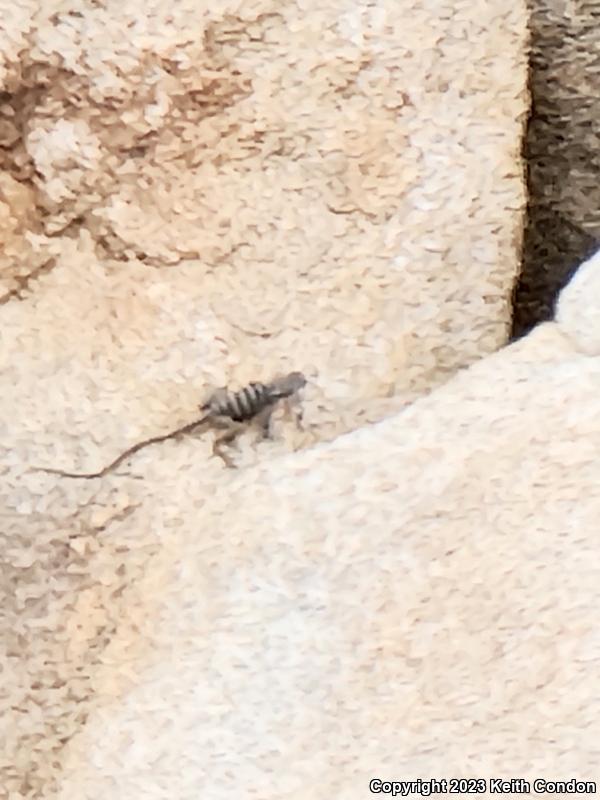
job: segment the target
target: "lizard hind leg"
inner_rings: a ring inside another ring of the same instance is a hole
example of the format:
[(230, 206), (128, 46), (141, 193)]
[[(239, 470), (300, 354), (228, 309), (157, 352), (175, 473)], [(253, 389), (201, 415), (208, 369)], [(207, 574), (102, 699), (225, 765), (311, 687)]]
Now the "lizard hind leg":
[(226, 450), (234, 441), (244, 428), (243, 424), (225, 417), (221, 418), (217, 417), (212, 421), (213, 427), (221, 430), (225, 429), (224, 432), (215, 439), (213, 445), (213, 454), (222, 460), (226, 467), (231, 468), (236, 468), (235, 463), (227, 453)]

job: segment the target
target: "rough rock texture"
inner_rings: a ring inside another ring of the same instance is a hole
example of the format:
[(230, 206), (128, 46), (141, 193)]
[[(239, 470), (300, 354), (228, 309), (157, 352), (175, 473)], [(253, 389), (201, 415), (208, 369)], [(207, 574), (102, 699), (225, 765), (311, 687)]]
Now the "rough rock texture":
[[(152, 480), (152, 527), (161, 542), (160, 556), (148, 561), (129, 619), (104, 650), (94, 685), (105, 701), (66, 749), (61, 800), (111, 796), (179, 799), (243, 797), (317, 799), (367, 797), (370, 778), (389, 780), (440, 776), (595, 780), (600, 752), (600, 703), (596, 684), (600, 657), (600, 562), (596, 556), (600, 507), (599, 485), (600, 253), (562, 293), (557, 323), (546, 323), (520, 342), (476, 364), (399, 415), (326, 444), (239, 472), (199, 504), (196, 496), (197, 476), (188, 472), (171, 485)], [(134, 514), (128, 522), (131, 541), (145, 540), (146, 515)]]
[[(188, 350), (177, 357), (202, 363), (204, 382), (231, 377), (231, 367), (211, 341), (223, 337), (248, 375), (265, 368), (266, 352), (293, 353), (301, 346), (304, 361), (336, 376), (363, 403), (391, 393), (406, 402), (505, 341), (524, 199), (519, 153), (521, 128), (526, 110), (523, 6), (505, 10), (494, 0), (472, 9), (468, 3), (399, 3), (388, 0), (375, 6), (340, 0), (327, 5), (229, 0), (214, 11), (210, 2), (152, 3), (146, 14), (114, 0), (101, 6), (44, 7), (32, 20), (21, 19), (5, 49), (4, 99), (6, 194), (4, 210), (12, 246), (3, 256), (4, 301), (21, 296), (43, 269), (57, 271), (44, 285), (48, 306), (84, 295), (82, 310), (97, 348), (107, 349), (96, 337), (97, 318), (85, 305), (106, 303), (107, 296), (138, 293), (137, 307), (115, 310), (115, 335), (126, 341), (132, 332), (148, 352), (153, 334), (168, 348), (159, 324), (139, 335), (149, 316), (171, 304), (183, 318), (192, 304), (208, 353)], [(270, 341), (245, 336), (242, 348), (232, 346), (233, 323)], [(129, 369), (132, 352), (110, 352), (111, 369)], [(97, 384), (106, 379), (85, 366), (85, 380)], [(72, 296), (59, 300), (52, 297), (67, 282)]]
[[(387, 608), (402, 609), (408, 594), (396, 595), (394, 573), (374, 585), (373, 548), (400, 546), (406, 487), (417, 498), (415, 480), (435, 432), (433, 410), (412, 434), (413, 454), (407, 457), (398, 413), (465, 366), (501, 347), (508, 335), (510, 290), (516, 273), (524, 197), (519, 149), (525, 106), (525, 10), (522, 4), (382, 0), (376, 5), (347, 0), (191, 2), (135, 4), (111, 2), (1, 4), (0, 187), (0, 487), (2, 567), (0, 589), (0, 785), (12, 798), (62, 797), (218, 797), (266, 782), (279, 799), (324, 769), (323, 798), (337, 779), (354, 792), (353, 774), (374, 768), (405, 740), (415, 770), (421, 761), (412, 731), (430, 717), (404, 679), (413, 680), (412, 662), (398, 668), (408, 633), (388, 628)], [(34, 465), (93, 471), (132, 443), (192, 419), (208, 387), (264, 379), (291, 368), (307, 372), (306, 432), (277, 419), (277, 441), (254, 448), (248, 436), (239, 446), (240, 473), (229, 473), (211, 454), (211, 435), (149, 449), (104, 481), (72, 481), (30, 470)], [(154, 755), (126, 738), (148, 711), (155, 703), (156, 773), (146, 786)], [(385, 727), (367, 729), (378, 712), (366, 688), (371, 680), (388, 708), (414, 702), (412, 718), (393, 711)], [(376, 636), (344, 663), (352, 629)], [(445, 420), (468, 412), (469, 402), (448, 393)], [(388, 487), (387, 526), (368, 516)], [(279, 737), (291, 710), (296, 720), (286, 756)], [(128, 775), (112, 757), (105, 735), (122, 745)], [(432, 629), (426, 626), (411, 658), (425, 658)], [(193, 770), (180, 752), (188, 728), (195, 750)], [(254, 767), (236, 762), (255, 733)], [(281, 760), (294, 765), (271, 782), (266, 773)], [(416, 557), (393, 550), (391, 563), (411, 567)], [(198, 705), (190, 701), (188, 666), (195, 672)], [(317, 487), (326, 488), (335, 502), (322, 509)], [(191, 720), (170, 687), (181, 687), (183, 705), (198, 712)], [(253, 568), (269, 574), (256, 590)], [(364, 678), (365, 698), (349, 698)], [(229, 716), (229, 703), (241, 703), (238, 716)], [(330, 738), (352, 719), (337, 744)], [(164, 698), (146, 682), (151, 672)], [(318, 627), (303, 628), (314, 611)], [(386, 687), (378, 678), (398, 674)], [(388, 417), (382, 428), (367, 424)]]
[(528, 188), (529, 198), (528, 221), (525, 234), (522, 273), (515, 297), (513, 335), (522, 335), (539, 321), (551, 318), (557, 293), (580, 263), (597, 248), (600, 238), (600, 69), (598, 62), (600, 43), (600, 4), (595, 0), (528, 0), (531, 14), (531, 75), (532, 113), (526, 137), (525, 154), (529, 171)]

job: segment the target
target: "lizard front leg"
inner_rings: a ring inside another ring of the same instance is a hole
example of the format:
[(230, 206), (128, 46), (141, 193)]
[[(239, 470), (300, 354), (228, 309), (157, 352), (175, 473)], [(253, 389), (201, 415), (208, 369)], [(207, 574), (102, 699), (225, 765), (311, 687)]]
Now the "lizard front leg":
[(254, 443), (258, 443), (264, 439), (270, 439), (272, 436), (272, 426), (271, 426), (274, 407), (270, 406), (261, 411), (256, 417), (255, 420), (258, 431), (258, 433)]
[(285, 401), (285, 411), (293, 418), (296, 428), (300, 431), (304, 431), (303, 418), (303, 410), (297, 398), (287, 398)]

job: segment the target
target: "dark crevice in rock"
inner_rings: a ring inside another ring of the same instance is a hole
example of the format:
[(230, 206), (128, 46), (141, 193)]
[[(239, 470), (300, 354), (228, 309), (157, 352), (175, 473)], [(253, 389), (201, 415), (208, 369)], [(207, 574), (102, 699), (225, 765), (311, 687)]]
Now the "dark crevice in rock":
[(580, 264), (600, 246), (600, 62), (598, 58), (600, 35), (597, 0), (579, 0), (573, 3), (529, 0), (531, 35), (530, 86), (532, 107), (524, 144), (529, 199), (520, 278), (514, 290), (512, 338), (519, 338), (540, 322), (551, 319), (557, 295)]

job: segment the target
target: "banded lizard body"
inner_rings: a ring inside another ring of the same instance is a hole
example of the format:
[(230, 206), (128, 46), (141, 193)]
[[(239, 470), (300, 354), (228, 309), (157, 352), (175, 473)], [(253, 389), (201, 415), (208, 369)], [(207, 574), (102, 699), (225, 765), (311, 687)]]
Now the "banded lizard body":
[[(222, 435), (218, 436), (213, 445), (213, 453), (223, 460), (227, 467), (236, 467), (225, 451), (225, 447), (231, 445), (247, 423), (256, 421), (260, 426), (260, 439), (271, 437), (270, 425), (272, 413), (280, 400), (291, 400), (306, 384), (306, 379), (301, 372), (293, 372), (267, 383), (253, 382), (235, 392), (222, 388), (212, 393), (200, 409), (204, 414), (198, 419), (165, 434), (149, 438), (133, 445), (99, 471), (90, 473), (76, 473), (50, 468), (32, 468), (36, 470), (71, 478), (91, 479), (103, 477), (139, 451), (148, 446), (184, 436), (201, 427), (225, 431)], [(296, 424), (301, 425), (301, 414), (296, 410)]]

